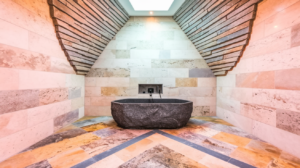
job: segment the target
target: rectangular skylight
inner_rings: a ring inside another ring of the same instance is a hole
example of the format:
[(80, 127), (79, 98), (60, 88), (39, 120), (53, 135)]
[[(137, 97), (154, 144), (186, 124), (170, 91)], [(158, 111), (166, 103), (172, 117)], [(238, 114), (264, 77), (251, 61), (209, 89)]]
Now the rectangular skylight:
[(129, 0), (133, 7), (135, 11), (168, 11), (172, 4), (174, 0)]

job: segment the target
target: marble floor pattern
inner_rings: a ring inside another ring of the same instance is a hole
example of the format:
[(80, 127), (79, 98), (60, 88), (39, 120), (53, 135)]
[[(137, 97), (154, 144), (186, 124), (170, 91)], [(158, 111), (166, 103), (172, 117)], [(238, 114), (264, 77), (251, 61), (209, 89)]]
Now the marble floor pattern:
[(85, 117), (60, 130), (54, 134), (31, 146), (18, 154), (0, 163), (0, 168), (66, 168), (70, 167), (75, 168), (80, 168), (84, 167), (93, 168), (178, 168), (235, 168), (239, 167), (246, 168), (300, 168), (300, 159), (297, 158), (251, 135), (216, 117), (192, 117), (186, 127), (180, 129), (158, 130), (141, 130), (123, 129), (118, 126), (111, 117)]

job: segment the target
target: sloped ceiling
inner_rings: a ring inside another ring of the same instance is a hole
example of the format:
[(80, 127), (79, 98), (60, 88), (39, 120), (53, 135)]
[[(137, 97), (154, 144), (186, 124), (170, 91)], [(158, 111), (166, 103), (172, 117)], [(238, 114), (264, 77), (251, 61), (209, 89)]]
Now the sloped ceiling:
[(173, 17), (196, 47), (216, 76), (222, 76), (227, 74), (228, 70), (231, 70), (237, 63), (240, 57), (241, 57), (250, 37), (253, 21), (255, 17), (257, 5), (261, 0), (186, 0), (185, 2)]
[[(252, 23), (255, 17), (257, 5), (261, 0), (185, 0), (173, 17), (196, 47), (216, 76), (220, 76), (224, 75), (235, 66), (242, 55), (250, 37), (252, 27)], [(87, 74), (106, 46), (109, 42), (124, 25), (128, 20), (130, 16), (120, 3), (119, 0), (48, 0), (50, 7), (52, 16), (56, 29), (57, 36), (64, 51), (67, 57), (77, 74)], [(175, 0), (179, 4), (184, 0)]]
[(87, 74), (106, 46), (109, 42), (123, 26), (129, 18), (128, 14), (119, 3), (117, 0), (48, 0), (52, 17), (55, 25), (57, 36), (64, 51), (70, 63), (73, 67), (77, 74), (83, 75)]

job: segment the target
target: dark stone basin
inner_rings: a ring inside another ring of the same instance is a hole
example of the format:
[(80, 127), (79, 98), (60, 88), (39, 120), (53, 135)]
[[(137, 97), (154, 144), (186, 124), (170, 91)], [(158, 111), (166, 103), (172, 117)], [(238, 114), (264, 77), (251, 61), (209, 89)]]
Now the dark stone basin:
[(114, 119), (120, 127), (126, 128), (147, 129), (173, 129), (182, 127), (186, 125), (190, 118), (193, 108), (193, 102), (185, 100), (175, 99), (121, 99), (123, 100), (118, 100), (111, 102), (112, 115)]

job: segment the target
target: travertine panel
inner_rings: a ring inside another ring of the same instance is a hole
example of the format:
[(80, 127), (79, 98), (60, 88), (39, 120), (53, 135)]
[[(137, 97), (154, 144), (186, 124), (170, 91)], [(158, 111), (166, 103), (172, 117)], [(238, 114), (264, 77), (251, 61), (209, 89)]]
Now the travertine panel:
[(298, 112), (293, 112), (293, 111), (277, 109), (277, 122), (276, 127), (287, 131), (295, 134), (300, 135), (300, 113)]
[(39, 95), (39, 104), (41, 105), (45, 105), (69, 99), (68, 98), (68, 89), (66, 88), (54, 88), (52, 89), (44, 89), (40, 90)]
[[(194, 115), (209, 115), (211, 116), (215, 114), (216, 96), (215, 80), (214, 75), (203, 58), (175, 21), (170, 17), (132, 17), (108, 44), (87, 75), (86, 81), (85, 114), (94, 116), (101, 115), (111, 115), (109, 102), (117, 99), (134, 98), (149, 98), (149, 94), (138, 94), (138, 84), (163, 84), (163, 94), (154, 94), (152, 98), (172, 98), (192, 100), (198, 112)], [(204, 78), (211, 78), (199, 86), (198, 81)], [(204, 106), (208, 106), (205, 110), (200, 109)]]

